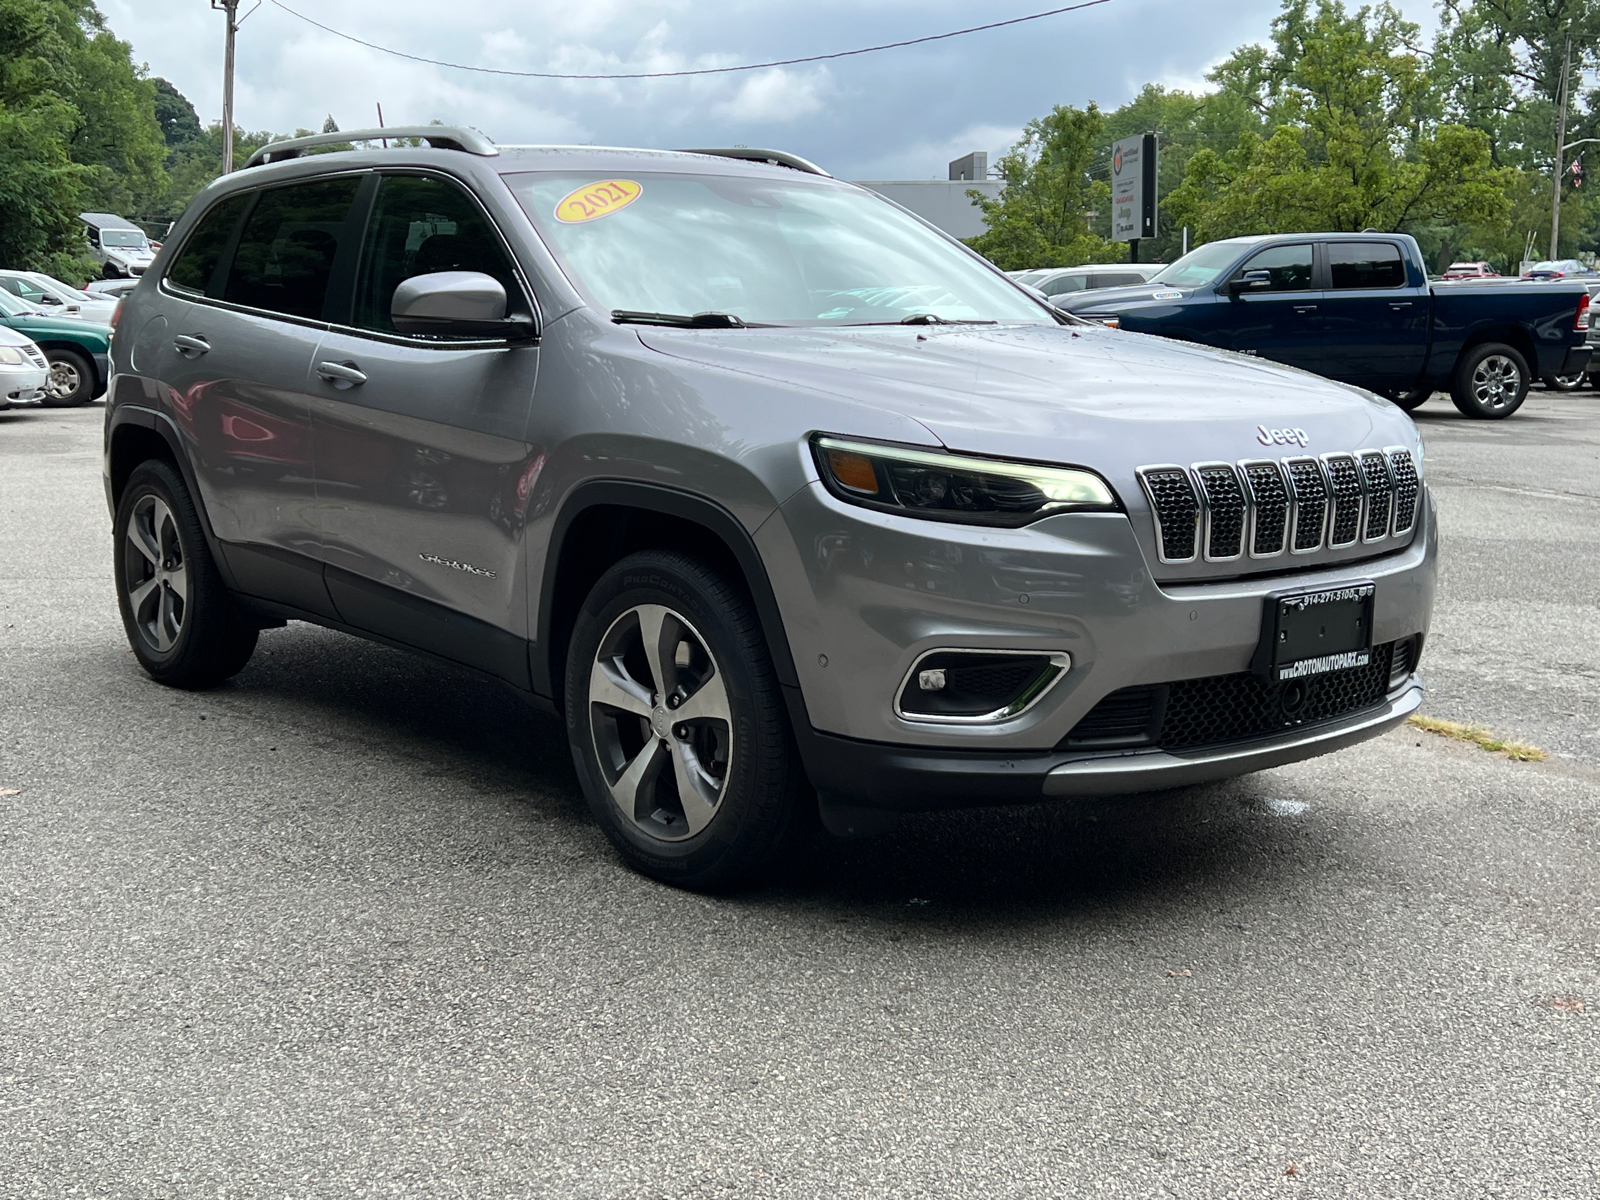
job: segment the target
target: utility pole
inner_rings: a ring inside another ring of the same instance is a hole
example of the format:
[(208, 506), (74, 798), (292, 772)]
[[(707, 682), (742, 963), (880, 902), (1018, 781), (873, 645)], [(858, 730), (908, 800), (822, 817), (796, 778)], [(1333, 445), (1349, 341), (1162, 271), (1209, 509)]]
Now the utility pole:
[(1555, 158), (1552, 187), (1552, 218), (1548, 259), (1555, 260), (1558, 252), (1561, 188), (1561, 181), (1563, 173), (1563, 153), (1566, 148), (1564, 144), (1570, 62), (1570, 35), (1567, 40), (1562, 74), (1559, 89)]
[(224, 12), (226, 22), (222, 113), (223, 141), (222, 174), (232, 173), (234, 167), (234, 136), (233, 89), (235, 70), (235, 42), (238, 26), (237, 11), (240, 0), (211, 0), (211, 8)]

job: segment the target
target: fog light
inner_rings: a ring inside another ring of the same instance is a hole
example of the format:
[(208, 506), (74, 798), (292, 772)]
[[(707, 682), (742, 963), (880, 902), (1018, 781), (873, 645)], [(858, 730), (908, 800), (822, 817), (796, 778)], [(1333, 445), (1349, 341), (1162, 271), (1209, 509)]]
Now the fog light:
[(918, 685), (921, 691), (930, 692), (943, 690), (946, 686), (947, 680), (946, 671), (942, 668), (936, 669), (923, 670), (918, 673)]
[(1065, 652), (961, 649), (941, 649), (927, 652), (920, 657), (902, 683), (895, 705), (895, 714), (906, 720), (977, 724), (998, 722), (1016, 718), (1039, 702), (1071, 668), (1071, 656)]

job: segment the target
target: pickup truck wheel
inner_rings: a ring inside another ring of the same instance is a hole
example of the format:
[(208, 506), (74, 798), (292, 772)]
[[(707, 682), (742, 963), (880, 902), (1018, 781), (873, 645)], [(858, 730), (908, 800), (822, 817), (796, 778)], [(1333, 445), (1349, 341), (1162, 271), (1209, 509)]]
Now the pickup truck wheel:
[(1481, 419), (1503, 419), (1513, 414), (1524, 402), (1531, 380), (1526, 361), (1518, 351), (1507, 344), (1485, 343), (1472, 347), (1462, 354), (1452, 378), (1451, 395), (1455, 406), (1466, 416)]
[(118, 505), (114, 523), (114, 581), (121, 614), (132, 651), (145, 671), (159, 683), (189, 689), (206, 688), (222, 682), (242, 669), (255, 650), (259, 629), (238, 614), (208, 549), (197, 511), (180, 475), (166, 461), (144, 461), (132, 472)]
[(1541, 377), (1545, 387), (1550, 390), (1564, 392), (1574, 391), (1584, 386), (1586, 377), (1583, 372), (1564, 375), (1547, 374)]
[(1418, 388), (1407, 391), (1393, 391), (1385, 393), (1386, 397), (1398, 407), (1407, 412), (1414, 410), (1429, 399), (1435, 393), (1433, 388)]
[(565, 686), (565, 717), (572, 756), (591, 811), (622, 857), (634, 868), (663, 882), (698, 890), (724, 889), (752, 879), (788, 846), (815, 802), (811, 796), (758, 619), (743, 589), (699, 561), (677, 552), (645, 551), (618, 562), (594, 585), (579, 615), (569, 646)]
[(49, 368), (43, 404), (53, 407), (70, 407), (84, 404), (92, 400), (95, 390), (95, 371), (88, 359), (77, 351), (53, 348), (46, 351)]

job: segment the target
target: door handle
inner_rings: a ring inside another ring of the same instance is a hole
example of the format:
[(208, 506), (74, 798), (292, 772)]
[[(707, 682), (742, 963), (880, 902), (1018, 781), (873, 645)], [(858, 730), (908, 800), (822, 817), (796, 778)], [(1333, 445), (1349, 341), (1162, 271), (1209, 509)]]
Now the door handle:
[(1314, 304), (1306, 305), (1294, 305), (1294, 312), (1303, 314), (1315, 312), (1318, 306)]
[(1405, 301), (1403, 302), (1390, 302), (1389, 307), (1393, 310), (1400, 310), (1412, 308), (1412, 302)]
[(325, 362), (318, 363), (316, 369), (318, 375), (338, 388), (345, 389), (363, 384), (367, 381), (367, 375), (350, 363)]
[(203, 336), (175, 335), (173, 344), (176, 350), (182, 355), (187, 358), (197, 357), (210, 351), (210, 346)]

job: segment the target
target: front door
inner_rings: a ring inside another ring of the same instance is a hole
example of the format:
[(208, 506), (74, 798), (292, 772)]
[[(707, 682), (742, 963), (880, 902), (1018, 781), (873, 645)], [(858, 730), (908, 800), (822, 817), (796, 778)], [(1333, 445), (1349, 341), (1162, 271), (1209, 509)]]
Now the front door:
[(1331, 283), (1321, 303), (1326, 340), (1328, 376), (1371, 388), (1409, 388), (1423, 372), (1428, 343), (1429, 294), (1424, 280), (1411, 287), (1399, 245), (1389, 242), (1340, 242), (1326, 243)]
[(351, 175), (272, 188), (228, 199), (204, 217), (166, 277), (174, 297), (151, 326), (135, 333), (134, 367), (165, 385), (171, 410), (192, 448), (191, 456), (207, 515), (241, 590), (324, 616), (333, 615), (321, 577), (308, 390), (314, 353), (323, 335), (324, 310), (343, 247), (348, 257), (356, 247), (351, 225), (360, 176)]
[(522, 531), (528, 495), (544, 456), (525, 437), (538, 360), (538, 348), (497, 340), (406, 337), (396, 333), (388, 309), (396, 286), (410, 276), (448, 270), (482, 271), (502, 281), (512, 307), (528, 310), (528, 299), (501, 238), (478, 204), (455, 183), (432, 176), (396, 174), (383, 177), (366, 236), (349, 320), (325, 335), (310, 367), (318, 500), (327, 585), (343, 621), (526, 684), (526, 603), (521, 590)]
[(1268, 247), (1251, 257), (1235, 272), (1234, 279), (1249, 271), (1267, 271), (1270, 281), (1267, 287), (1234, 295), (1227, 301), (1229, 316), (1217, 344), (1310, 371), (1323, 370), (1323, 327), (1320, 309), (1324, 293), (1313, 289), (1313, 247), (1311, 243)]

